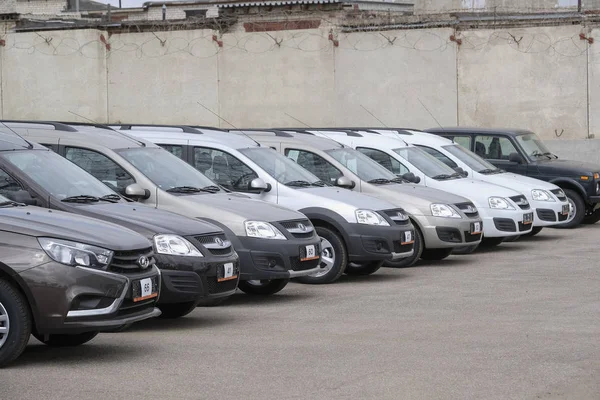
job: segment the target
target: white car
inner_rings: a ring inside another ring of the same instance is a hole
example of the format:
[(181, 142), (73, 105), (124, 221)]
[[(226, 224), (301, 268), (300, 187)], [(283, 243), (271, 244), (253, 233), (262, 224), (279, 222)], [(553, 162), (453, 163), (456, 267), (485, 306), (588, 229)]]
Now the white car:
[(534, 220), (532, 234), (536, 234), (544, 227), (557, 225), (566, 221), (569, 215), (569, 204), (566, 196), (562, 189), (554, 184), (525, 176), (507, 172), (494, 166), (490, 163), (469, 150), (445, 138), (419, 131), (407, 130), (377, 129), (373, 131), (385, 136), (399, 138), (422, 149), (455, 170), (459, 168), (466, 172), (472, 178), (513, 189), (525, 195), (534, 210)]
[(527, 234), (532, 231), (534, 214), (526, 197), (517, 191), (471, 178), (466, 178), (426, 152), (397, 138), (386, 137), (376, 133), (364, 131), (353, 131), (315, 130), (309, 129), (304, 132), (332, 139), (356, 149), (378, 162), (389, 170), (400, 176), (410, 171), (420, 178), (420, 184), (453, 193), (470, 199), (478, 209), (483, 220), (484, 240), (486, 244), (493, 245), (501, 243), (505, 238)]

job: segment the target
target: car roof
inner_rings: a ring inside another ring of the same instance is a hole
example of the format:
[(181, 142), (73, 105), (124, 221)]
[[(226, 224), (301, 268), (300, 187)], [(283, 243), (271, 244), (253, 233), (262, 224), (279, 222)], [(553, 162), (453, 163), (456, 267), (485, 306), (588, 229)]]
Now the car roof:
[(487, 134), (501, 134), (513, 136), (517, 136), (527, 134), (532, 134), (533, 132), (526, 130), (522, 129), (502, 128), (489, 128), (467, 127), (441, 127), (435, 128), (426, 129), (425, 132), (436, 133), (459, 133), (474, 134), (478, 133)]
[[(442, 146), (455, 144), (453, 141), (443, 137), (432, 134), (419, 131), (414, 131), (410, 130), (408, 131), (403, 131), (399, 137), (403, 140), (411, 144), (420, 145)], [(377, 131), (383, 131), (382, 129)]]
[(304, 144), (313, 148), (324, 151), (327, 150), (344, 147), (345, 146), (334, 140), (309, 134), (299, 133), (294, 133), (282, 132), (286, 135), (277, 135), (274, 131), (258, 130), (244, 130), (245, 133), (262, 143), (277, 143), (293, 145)]
[(81, 140), (82, 135), (93, 136), (92, 143), (112, 149), (122, 148), (143, 147), (158, 147), (152, 143), (134, 138), (122, 132), (116, 131), (105, 125), (97, 124), (69, 123), (26, 121), (6, 121), (2, 123), (15, 131), (26, 135), (30, 133), (38, 137), (36, 140), (40, 140), (39, 137), (58, 138), (62, 140)]

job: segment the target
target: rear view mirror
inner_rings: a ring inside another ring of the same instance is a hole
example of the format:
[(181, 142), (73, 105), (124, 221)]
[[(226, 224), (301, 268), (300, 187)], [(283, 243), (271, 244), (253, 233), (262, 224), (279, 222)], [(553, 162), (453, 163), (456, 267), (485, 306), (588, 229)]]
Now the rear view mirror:
[(129, 185), (125, 188), (125, 196), (135, 200), (146, 199), (150, 198), (150, 191), (147, 189), (142, 188), (141, 185), (137, 184), (138, 183), (134, 183)]
[(10, 192), (6, 193), (5, 196), (12, 200), (16, 202), (25, 204), (30, 205), (38, 205), (38, 201), (34, 198), (32, 196), (27, 190), (18, 190), (20, 191)]
[(347, 177), (346, 176), (342, 176), (338, 178), (337, 178), (335, 182), (335, 185), (339, 187), (345, 188), (352, 189), (356, 186), (355, 182), (351, 180)]
[(417, 177), (414, 173), (410, 172), (401, 175), (401, 178), (409, 182), (417, 184), (421, 181), (419, 177)]
[(454, 168), (455, 171), (461, 175), (461, 176), (466, 177), (468, 176), (468, 172), (464, 170), (460, 167), (458, 167)]
[(519, 164), (523, 164), (525, 161), (523, 157), (519, 154), (515, 152), (509, 154), (509, 161), (512, 162)]
[(249, 184), (249, 189), (253, 191), (262, 192), (267, 192), (271, 190), (271, 185), (260, 178), (254, 178)]

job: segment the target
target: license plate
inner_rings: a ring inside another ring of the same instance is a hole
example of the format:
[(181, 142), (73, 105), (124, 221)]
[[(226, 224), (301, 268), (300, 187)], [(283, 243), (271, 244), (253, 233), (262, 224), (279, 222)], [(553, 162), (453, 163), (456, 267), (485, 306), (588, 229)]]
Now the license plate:
[(318, 259), (319, 257), (316, 253), (316, 249), (315, 245), (306, 245), (304, 251), (304, 256), (300, 258), (300, 261), (306, 261)]
[(533, 213), (526, 213), (528, 214), (524, 214), (523, 219), (523, 224), (525, 225), (532, 224), (533, 220)]
[(471, 233), (472, 235), (479, 234), (482, 232), (482, 226), (481, 222), (475, 222), (471, 224)]
[(402, 236), (401, 245), (411, 244), (415, 242), (414, 241), (412, 231), (405, 231)]
[(231, 280), (237, 278), (237, 274), (235, 274), (235, 270), (234, 265), (233, 263), (225, 263), (222, 268), (223, 273), (218, 277), (217, 281), (220, 282)]
[(562, 215), (568, 215), (570, 210), (570, 206), (568, 205), (563, 205), (562, 208)]
[(138, 302), (154, 298), (158, 296), (158, 292), (153, 282), (153, 278), (147, 278), (136, 282), (140, 291), (135, 291), (139, 295), (133, 298), (133, 303)]

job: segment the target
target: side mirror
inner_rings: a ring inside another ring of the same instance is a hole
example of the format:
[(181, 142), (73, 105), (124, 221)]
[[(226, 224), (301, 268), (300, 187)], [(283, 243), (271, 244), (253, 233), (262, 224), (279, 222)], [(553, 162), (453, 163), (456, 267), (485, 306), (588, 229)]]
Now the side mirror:
[(523, 157), (519, 154), (515, 152), (509, 154), (509, 161), (512, 162), (519, 164), (523, 164), (525, 161)]
[(26, 190), (18, 190), (20, 191), (11, 192), (6, 194), (6, 198), (7, 197), (16, 202), (25, 204), (30, 205), (39, 205), (37, 199), (33, 198), (31, 194)]
[(417, 177), (414, 173), (410, 172), (401, 175), (401, 178), (409, 182), (417, 184), (421, 181), (419, 177)]
[(262, 192), (268, 192), (271, 190), (272, 186), (268, 183), (266, 183), (263, 179), (259, 178), (254, 178), (249, 184), (249, 189), (253, 191)]
[(468, 175), (468, 172), (462, 169), (462, 168), (457, 166), (457, 167), (453, 169), (462, 176), (465, 177), (469, 176)]
[(150, 197), (151, 192), (147, 189), (142, 188), (141, 185), (137, 184), (138, 183), (134, 183), (129, 185), (125, 188), (125, 196), (135, 200), (146, 199)]
[(356, 185), (354, 181), (350, 180), (349, 178), (345, 176), (340, 176), (342, 177), (337, 178), (335, 182), (336, 186), (349, 189), (353, 189)]

